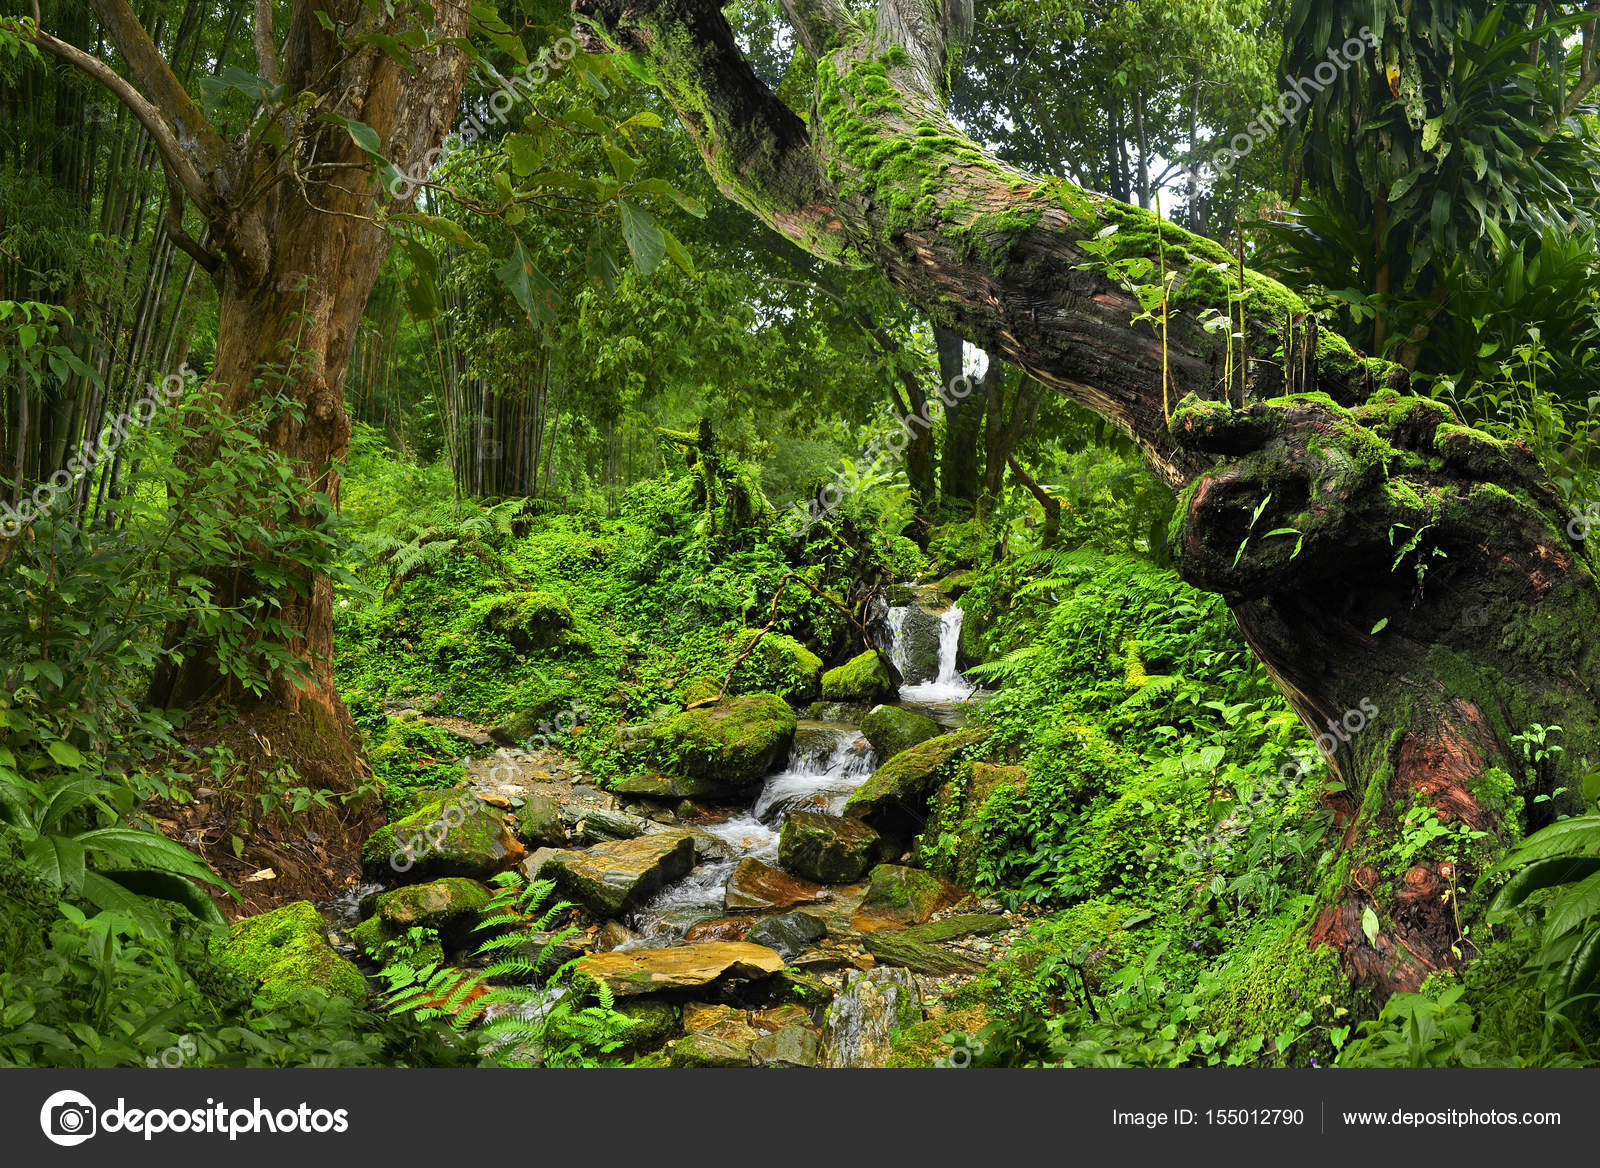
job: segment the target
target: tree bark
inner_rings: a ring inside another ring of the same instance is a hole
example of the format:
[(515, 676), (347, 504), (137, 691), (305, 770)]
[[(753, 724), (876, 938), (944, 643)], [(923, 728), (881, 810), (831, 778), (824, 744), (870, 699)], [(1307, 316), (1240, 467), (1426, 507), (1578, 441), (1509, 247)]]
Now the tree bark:
[[(40, 31), (35, 44), (98, 80), (131, 110), (148, 132), (173, 183), (202, 213), (218, 253), (207, 263), (219, 288), (219, 331), (213, 382), (229, 411), (240, 411), (270, 393), (284, 393), (304, 412), (300, 421), (280, 415), (270, 427), (271, 444), (295, 467), (302, 493), (321, 492), (338, 503), (338, 464), (350, 441), (342, 392), (359, 323), (388, 250), (389, 237), (373, 218), (381, 194), (377, 166), (345, 126), (320, 114), (362, 122), (378, 135), (381, 153), (403, 172), (413, 169), (445, 138), (465, 80), (468, 61), (450, 42), (468, 32), (467, 5), (436, 2), (427, 44), (405, 65), (377, 47), (415, 27), (411, 19), (359, 0), (296, 1), (279, 45), (261, 19), (273, 6), (258, 4), (254, 39), (264, 75), (287, 88), (286, 102), (268, 111), (287, 140), (256, 132), (237, 142), (225, 141), (194, 103), (125, 0), (93, 0), (102, 28), (133, 74), (125, 80), (98, 58)], [(299, 676), (278, 675), (260, 700), (228, 692), (212, 638), (194, 625), (169, 629), (168, 644), (182, 655), (156, 672), (149, 697), (159, 705), (199, 707), (225, 696), (241, 709), (242, 723), (276, 744), (266, 754), (291, 757), (304, 776), (333, 791), (350, 791), (367, 771), (332, 679), (332, 589), (328, 578), (292, 573), (285, 587), (242, 573), (212, 579), (216, 604), (230, 607), (246, 597), (274, 599), (292, 630), (286, 647), (305, 664)], [(308, 507), (286, 521), (306, 525), (317, 521)], [(216, 456), (213, 446), (187, 452), (201, 462)]]
[[(1403, 396), (1404, 371), (1358, 355), (1327, 334), (1295, 397), (1287, 398), (1280, 352), (1306, 305), (1275, 281), (1247, 272), (1246, 383), (1251, 406), (1236, 409), (1222, 399), (1226, 338), (1207, 333), (1196, 318), (1205, 308), (1227, 313), (1232, 261), (1223, 248), (1110, 198), (1014, 170), (988, 155), (949, 121), (943, 102), (972, 14), (965, 0), (880, 0), (875, 17), (857, 19), (837, 0), (786, 0), (785, 7), (816, 67), (813, 106), (804, 120), (754, 77), (715, 0), (575, 0), (574, 10), (596, 21), (595, 46), (635, 54), (691, 131), (723, 192), (817, 256), (841, 265), (876, 268), (935, 321), (1120, 426), (1181, 498), (1170, 540), (1182, 576), (1229, 599), (1245, 637), (1312, 732), (1328, 735), (1332, 768), (1347, 788), (1333, 798), (1345, 845), (1325, 884), (1312, 942), (1335, 944), (1351, 976), (1386, 989), (1407, 988), (1471, 955), (1455, 926), (1477, 911), (1468, 890), (1491, 856), (1561, 804), (1531, 801), (1561, 785), (1574, 792), (1600, 745), (1596, 638), (1600, 607), (1593, 557), (1528, 451), (1458, 425), (1440, 404)], [(1406, 855), (1399, 824), (1411, 806), (1486, 837)], [(1513, 739), (1531, 723), (1563, 726), (1565, 753), (1538, 771), (1524, 763)], [(1128, 283), (1158, 285), (1162, 270), (1171, 277), (1168, 326), (1134, 321), (1144, 310)], [(1370, 941), (1362, 924), (1370, 908), (1378, 925)]]

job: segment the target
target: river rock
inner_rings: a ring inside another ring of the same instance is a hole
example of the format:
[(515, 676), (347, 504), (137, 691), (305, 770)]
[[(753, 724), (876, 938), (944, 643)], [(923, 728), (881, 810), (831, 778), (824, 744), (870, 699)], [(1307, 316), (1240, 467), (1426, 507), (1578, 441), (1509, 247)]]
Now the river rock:
[(942, 732), (938, 723), (925, 715), (891, 705), (880, 705), (873, 708), (861, 722), (861, 731), (873, 747), (880, 760), (886, 760), (919, 743), (939, 736)]
[(542, 847), (566, 847), (569, 843), (567, 827), (562, 817), (562, 803), (558, 797), (548, 794), (531, 794), (516, 811), (516, 822), (514, 832), (519, 841), (531, 848)]
[(627, 1042), (630, 1049), (637, 1051), (652, 1049), (662, 1044), (675, 1033), (678, 1027), (677, 1011), (671, 1003), (647, 998), (641, 998), (617, 1004), (616, 1011), (636, 1024), (627, 1036)]
[(742, 940), (752, 924), (750, 917), (733, 916), (717, 918), (696, 923), (687, 930), (684, 939), (689, 942), (712, 941), (735, 941)]
[(734, 800), (739, 796), (736, 788), (711, 778), (669, 774), (661, 771), (646, 771), (615, 783), (613, 789), (617, 794), (634, 799), (662, 801), (701, 800), (713, 802)]
[(879, 860), (884, 858), (884, 842), (877, 832), (860, 821), (821, 813), (796, 810), (786, 816), (780, 837), (779, 859), (784, 868), (805, 878), (826, 884), (841, 884), (857, 880)]
[(921, 1020), (920, 997), (914, 977), (904, 970), (880, 968), (864, 972), (847, 972), (842, 989), (829, 1006), (822, 1041), (822, 1064), (831, 1068), (879, 1068), (887, 1065), (892, 1051), (892, 1033), (899, 1027)]
[(669, 1065), (675, 1068), (723, 1068), (746, 1067), (750, 1065), (750, 1042), (720, 1037), (712, 1034), (701, 1033), (686, 1036), (674, 1043), (669, 1056)]
[(939, 674), (943, 617), (914, 603), (905, 610), (898, 632), (898, 656), (903, 676), (902, 685), (912, 685), (935, 681)]
[(816, 1067), (821, 1057), (821, 1039), (814, 1029), (802, 1025), (791, 1025), (756, 1040), (749, 1048), (749, 1056), (754, 1064), (761, 1067)]
[(798, 723), (793, 712), (783, 699), (773, 694), (754, 694), (667, 716), (649, 727), (649, 744), (660, 769), (692, 778), (706, 780), (743, 790), (754, 786), (786, 758)]
[(700, 1002), (685, 1003), (683, 1010), (683, 1027), (686, 1032), (691, 1033), (725, 1029), (729, 1024), (743, 1025), (747, 1020), (745, 1011), (726, 1005)]
[(527, 851), (508, 829), (504, 812), (480, 801), (469, 790), (432, 791), (411, 815), (379, 829), (368, 839), (362, 850), (363, 871), (369, 879), (391, 879), (397, 876), (408, 881), (423, 881), (451, 875), (483, 880), (519, 864)]
[(828, 890), (823, 885), (796, 877), (747, 856), (739, 861), (726, 887), (725, 903), (728, 910), (767, 909), (781, 909), (804, 903), (812, 903), (828, 898)]
[(880, 932), (868, 934), (863, 940), (864, 947), (882, 964), (901, 967), (932, 976), (942, 976), (976, 973), (982, 966), (972, 959), (939, 947), (941, 943), (966, 937), (1000, 932), (1010, 926), (1005, 917), (987, 914), (964, 914), (933, 921), (897, 932)]
[(628, 950), (586, 957), (577, 964), (579, 971), (605, 983), (617, 997), (623, 997), (704, 986), (724, 976), (748, 978), (767, 977), (784, 970), (782, 955), (767, 947), (740, 942), (713, 942), (669, 948)]
[(600, 952), (610, 952), (636, 939), (634, 933), (617, 921), (610, 921), (601, 928), (595, 939), (595, 949)]
[(983, 740), (988, 732), (974, 728), (941, 735), (905, 749), (880, 766), (868, 780), (849, 797), (844, 810), (845, 816), (865, 822), (880, 833), (893, 839), (908, 841), (923, 829), (932, 793), (946, 777), (946, 772), (962, 750)]
[(765, 918), (757, 922), (745, 936), (749, 943), (768, 946), (781, 954), (786, 960), (793, 959), (826, 934), (824, 923), (814, 917), (798, 911)]
[(964, 894), (961, 889), (931, 873), (899, 865), (884, 864), (872, 869), (865, 897), (851, 924), (860, 932), (870, 932), (920, 924), (929, 920), (934, 913), (958, 901)]
[[(468, 946), (484, 939), (484, 934), (474, 931), (493, 894), (489, 887), (479, 882), (461, 877), (446, 877), (428, 883), (408, 886), (380, 894), (375, 898), (373, 919), (377, 921), (383, 940), (388, 940), (415, 926), (437, 930), (444, 945), (456, 948)], [(364, 945), (370, 954), (373, 946)]]
[(663, 886), (688, 874), (694, 864), (694, 839), (684, 832), (664, 832), (631, 839), (599, 844), (583, 851), (567, 850), (549, 852), (531, 875), (536, 878), (554, 879), (563, 895), (581, 904), (599, 920), (615, 919), (644, 901)]
[(897, 687), (875, 650), (868, 650), (840, 666), (825, 673), (822, 678), (821, 693), (823, 702), (865, 703), (869, 705), (889, 700), (894, 696)]

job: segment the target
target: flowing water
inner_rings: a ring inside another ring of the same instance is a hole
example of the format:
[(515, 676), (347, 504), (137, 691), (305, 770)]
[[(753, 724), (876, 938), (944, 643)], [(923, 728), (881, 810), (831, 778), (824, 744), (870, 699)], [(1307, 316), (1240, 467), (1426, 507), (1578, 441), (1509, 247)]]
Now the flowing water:
[(676, 943), (694, 923), (724, 914), (724, 892), (738, 860), (751, 857), (776, 867), (779, 835), (785, 814), (794, 807), (839, 814), (851, 793), (868, 779), (876, 767), (876, 756), (855, 725), (801, 721), (785, 771), (770, 777), (749, 809), (706, 830), (728, 844), (730, 859), (698, 865), (686, 878), (668, 887), (640, 908), (628, 923), (638, 937), (629, 947), (656, 947)]
[[(769, 777), (750, 807), (723, 822), (704, 829), (727, 845), (727, 858), (700, 864), (687, 877), (667, 887), (643, 905), (625, 922), (635, 935), (623, 948), (654, 948), (682, 943), (685, 933), (696, 923), (725, 915), (725, 889), (739, 860), (749, 857), (777, 867), (778, 842), (784, 816), (794, 807), (840, 815), (849, 796), (871, 776), (879, 760), (855, 724), (830, 721), (801, 721), (784, 770)], [(903, 702), (943, 708), (971, 698), (976, 688), (963, 679), (955, 666), (963, 613), (954, 605), (940, 614), (938, 672), (934, 680), (902, 687)], [(891, 656), (903, 671), (907, 654), (902, 635), (908, 609), (890, 609), (889, 619), (894, 638)]]

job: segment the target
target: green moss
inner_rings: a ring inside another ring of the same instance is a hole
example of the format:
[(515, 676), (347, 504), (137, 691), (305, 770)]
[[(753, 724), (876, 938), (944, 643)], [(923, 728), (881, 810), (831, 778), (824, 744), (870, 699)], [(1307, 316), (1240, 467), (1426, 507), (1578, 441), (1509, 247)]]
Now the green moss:
[(933, 719), (921, 714), (895, 706), (881, 705), (872, 709), (861, 721), (861, 731), (872, 745), (880, 760), (887, 760), (911, 747), (940, 735), (943, 731)]
[(512, 648), (525, 653), (564, 649), (582, 650), (590, 648), (588, 639), (576, 629), (576, 621), (570, 608), (559, 596), (543, 591), (522, 591), (484, 599), (474, 605), (472, 616), (486, 631), (501, 635)]
[(812, 701), (819, 695), (823, 663), (820, 658), (793, 638), (780, 633), (746, 629), (739, 634), (733, 647), (735, 658), (745, 653), (759, 635), (754, 651), (740, 663), (733, 679), (736, 692), (766, 692), (775, 693), (791, 702), (800, 703)]
[(756, 784), (786, 757), (797, 726), (795, 715), (783, 699), (771, 693), (748, 695), (670, 716), (651, 726), (648, 738), (658, 766), (666, 771), (738, 787)]
[(1265, 1065), (1306, 1066), (1314, 1059), (1327, 1066), (1336, 1054), (1326, 1032), (1332, 1026), (1347, 1026), (1376, 1012), (1369, 994), (1353, 988), (1332, 947), (1309, 948), (1304, 929), (1275, 917), (1240, 941), (1238, 962), (1225, 967), (1215, 988), (1201, 1003), (1197, 1026), (1217, 1034), (1227, 1033), (1233, 1050), (1261, 1045), (1257, 1061)]
[(822, 677), (821, 692), (823, 701), (875, 703), (883, 701), (893, 696), (895, 687), (877, 652), (869, 649), (843, 665), (828, 671)]
[(367, 984), (361, 972), (332, 948), (327, 939), (324, 922), (310, 901), (298, 901), (267, 913), (239, 920), (224, 934), (218, 933), (210, 943), (211, 954), (224, 969), (260, 984), (259, 996), (265, 1003), (279, 1005), (301, 990), (310, 989), (360, 1002), (367, 997)]

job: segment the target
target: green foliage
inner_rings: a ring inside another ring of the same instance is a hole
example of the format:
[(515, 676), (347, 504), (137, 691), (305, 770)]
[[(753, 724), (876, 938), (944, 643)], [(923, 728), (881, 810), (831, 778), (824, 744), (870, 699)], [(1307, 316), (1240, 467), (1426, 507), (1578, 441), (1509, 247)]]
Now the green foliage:
[[(480, 944), (476, 955), (487, 964), (476, 973), (444, 966), (436, 960), (417, 965), (404, 961), (386, 966), (379, 974), (388, 987), (386, 1003), (390, 1013), (428, 1019), (450, 1018), (453, 1031), (498, 1065), (512, 1067), (567, 1067), (604, 1065), (623, 1049), (639, 1023), (617, 1010), (609, 987), (578, 974), (575, 961), (557, 966), (554, 956), (577, 927), (552, 928), (573, 907), (567, 902), (551, 902), (554, 885), (552, 881), (530, 882), (518, 871), (495, 877), (496, 894), (483, 912), (479, 930), (506, 930)], [(540, 934), (539, 948), (532, 956), (523, 951), (529, 933)]]

